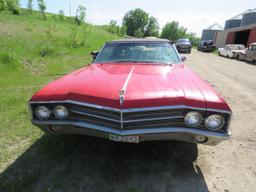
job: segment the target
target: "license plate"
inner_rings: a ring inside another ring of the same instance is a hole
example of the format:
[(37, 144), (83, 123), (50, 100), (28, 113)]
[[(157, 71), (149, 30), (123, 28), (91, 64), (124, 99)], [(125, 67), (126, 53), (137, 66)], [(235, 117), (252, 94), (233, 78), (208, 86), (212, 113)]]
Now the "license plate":
[(134, 143), (139, 143), (139, 136), (137, 135), (128, 136), (124, 136), (109, 134), (109, 139), (113, 141), (119, 142)]

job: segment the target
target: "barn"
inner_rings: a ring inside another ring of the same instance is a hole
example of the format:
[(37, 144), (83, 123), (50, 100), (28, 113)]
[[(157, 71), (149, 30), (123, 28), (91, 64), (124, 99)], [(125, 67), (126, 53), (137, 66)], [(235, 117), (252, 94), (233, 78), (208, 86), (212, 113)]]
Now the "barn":
[(226, 44), (243, 44), (247, 46), (251, 43), (256, 42), (256, 9), (250, 10), (250, 9), (236, 16), (229, 19), (225, 22), (225, 26), (223, 31), (218, 31), (216, 35), (215, 42), (216, 47), (222, 47)]

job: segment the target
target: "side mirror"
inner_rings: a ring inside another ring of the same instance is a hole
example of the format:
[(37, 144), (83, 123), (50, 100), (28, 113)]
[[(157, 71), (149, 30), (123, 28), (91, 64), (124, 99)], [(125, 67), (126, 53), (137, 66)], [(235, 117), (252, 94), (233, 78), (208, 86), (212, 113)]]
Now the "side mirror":
[(92, 51), (91, 54), (93, 58), (94, 61), (99, 53), (99, 51)]
[(182, 62), (185, 62), (187, 60), (186, 56), (182, 56), (184, 55), (180, 56)]

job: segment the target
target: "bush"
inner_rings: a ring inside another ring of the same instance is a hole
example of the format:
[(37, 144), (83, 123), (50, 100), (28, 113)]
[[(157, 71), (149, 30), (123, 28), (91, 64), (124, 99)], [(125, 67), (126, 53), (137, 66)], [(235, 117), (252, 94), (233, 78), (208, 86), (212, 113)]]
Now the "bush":
[(46, 36), (46, 38), (44, 42), (44, 45), (42, 49), (39, 53), (40, 56), (44, 57), (50, 55), (52, 55), (54, 52), (54, 46), (55, 40), (56, 40), (54, 36), (54, 31), (55, 33), (56, 27), (53, 25), (49, 25), (46, 30), (45, 32)]
[(17, 0), (7, 0), (9, 1), (5, 1), (7, 2), (7, 6), (8, 10), (10, 10), (13, 14), (18, 15), (19, 15), (20, 11), (19, 13), (19, 1)]
[(142, 38), (144, 34), (143, 33), (141, 29), (139, 27), (139, 29), (135, 31), (134, 36), (138, 38)]
[(74, 25), (73, 24), (70, 28), (70, 42), (71, 48), (77, 48), (79, 46), (78, 35), (78, 27)]
[(7, 5), (6, 0), (0, 0), (0, 12), (5, 9), (6, 9)]
[(20, 10), (19, 9), (15, 9), (12, 11), (14, 15), (19, 15), (20, 14)]

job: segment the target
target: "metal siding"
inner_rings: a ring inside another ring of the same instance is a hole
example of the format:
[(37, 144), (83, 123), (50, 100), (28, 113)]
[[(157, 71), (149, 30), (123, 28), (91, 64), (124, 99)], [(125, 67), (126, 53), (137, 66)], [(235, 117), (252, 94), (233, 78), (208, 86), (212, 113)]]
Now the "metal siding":
[(213, 40), (214, 42), (216, 34), (219, 30), (203, 30), (202, 37), (201, 36), (201, 41), (206, 40)]
[(235, 34), (234, 32), (229, 32), (227, 36), (226, 43), (227, 44), (233, 44), (234, 40)]
[(250, 44), (256, 42), (256, 28), (253, 28), (250, 33), (247, 44), (248, 47), (249, 45)]
[(252, 12), (244, 14), (241, 22), (241, 26), (251, 25), (252, 24), (256, 23), (256, 12)]
[(228, 31), (221, 31), (219, 32), (218, 32), (216, 37), (215, 46), (218, 48), (224, 47), (227, 37), (228, 33)]
[(241, 19), (237, 20), (239, 19), (236, 19), (232, 20), (227, 20), (225, 23), (225, 29), (224, 27), (225, 30), (228, 29), (239, 27), (241, 26)]

